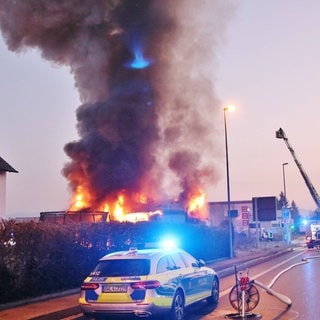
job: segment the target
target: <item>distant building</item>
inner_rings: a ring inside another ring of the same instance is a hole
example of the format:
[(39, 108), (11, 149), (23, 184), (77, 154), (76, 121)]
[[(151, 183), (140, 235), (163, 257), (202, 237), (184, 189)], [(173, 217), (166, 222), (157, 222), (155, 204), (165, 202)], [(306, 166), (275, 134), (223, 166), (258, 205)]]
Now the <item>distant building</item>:
[[(232, 220), (232, 224), (235, 232), (240, 233), (244, 233), (248, 235), (256, 232), (258, 226), (258, 228), (260, 233), (266, 232), (270, 232), (274, 235), (277, 235), (279, 239), (282, 237), (284, 232), (285, 232), (283, 223), (284, 221), (283, 217), (283, 213), (280, 209), (276, 211), (276, 220), (266, 221), (258, 221), (257, 225), (254, 217), (253, 210), (253, 205), (252, 200), (241, 200), (237, 201), (230, 201), (230, 208)], [(228, 222), (228, 204), (225, 200), (220, 202), (208, 202), (209, 212), (209, 216), (210, 224), (214, 226), (218, 226), (224, 223)], [(291, 223), (291, 219), (289, 222)]]
[(18, 173), (18, 171), (16, 170), (2, 158), (0, 156), (0, 218), (3, 217), (4, 217), (6, 209), (6, 176), (7, 172), (13, 172)]
[[(240, 232), (249, 227), (249, 223), (253, 221), (253, 209), (251, 200), (241, 200), (239, 201), (230, 201), (230, 207), (231, 215), (235, 231)], [(208, 202), (209, 212), (209, 218), (211, 225), (218, 226), (225, 221), (228, 221), (228, 213), (227, 215), (228, 208), (228, 204), (225, 200), (220, 202)]]
[(106, 222), (108, 218), (108, 212), (100, 211), (52, 211), (48, 212), (40, 212), (40, 217), (39, 221), (44, 222), (58, 224), (65, 224), (85, 222), (92, 223), (97, 223)]

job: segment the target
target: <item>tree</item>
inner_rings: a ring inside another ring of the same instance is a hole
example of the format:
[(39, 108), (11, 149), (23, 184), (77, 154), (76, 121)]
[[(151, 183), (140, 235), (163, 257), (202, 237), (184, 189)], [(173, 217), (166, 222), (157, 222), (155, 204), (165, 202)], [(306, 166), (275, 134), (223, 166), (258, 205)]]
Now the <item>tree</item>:
[(298, 208), (295, 202), (293, 201), (292, 200), (290, 211), (292, 221), (293, 219), (294, 230), (299, 230), (299, 226), (301, 218), (301, 216)]
[(282, 190), (279, 196), (279, 199), (277, 199), (277, 209), (280, 210), (284, 208), (288, 207), (289, 202), (288, 201), (288, 200)]
[(297, 220), (301, 218), (299, 210), (295, 202), (293, 201), (292, 201), (290, 210), (291, 216), (291, 217), (293, 220)]

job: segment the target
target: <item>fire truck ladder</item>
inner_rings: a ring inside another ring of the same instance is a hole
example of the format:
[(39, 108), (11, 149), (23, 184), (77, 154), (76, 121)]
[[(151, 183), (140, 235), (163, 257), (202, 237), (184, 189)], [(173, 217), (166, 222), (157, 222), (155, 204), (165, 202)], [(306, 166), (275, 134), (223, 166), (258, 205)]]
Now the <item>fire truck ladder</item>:
[(284, 140), (287, 147), (291, 153), (296, 164), (308, 188), (311, 195), (317, 206), (317, 209), (320, 210), (320, 198), (318, 194), (311, 181), (304, 170), (301, 164), (298, 160), (292, 147), (289, 142), (288, 138), (286, 137), (285, 133), (281, 127), (276, 133), (276, 138), (282, 139)]

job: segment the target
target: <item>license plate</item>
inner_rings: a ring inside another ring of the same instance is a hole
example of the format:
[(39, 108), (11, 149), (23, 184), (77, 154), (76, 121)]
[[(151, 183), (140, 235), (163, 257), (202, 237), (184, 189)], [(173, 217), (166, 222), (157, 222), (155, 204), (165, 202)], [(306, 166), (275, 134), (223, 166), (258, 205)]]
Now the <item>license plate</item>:
[(127, 292), (127, 286), (125, 285), (107, 285), (103, 287), (103, 292), (106, 293), (120, 293)]

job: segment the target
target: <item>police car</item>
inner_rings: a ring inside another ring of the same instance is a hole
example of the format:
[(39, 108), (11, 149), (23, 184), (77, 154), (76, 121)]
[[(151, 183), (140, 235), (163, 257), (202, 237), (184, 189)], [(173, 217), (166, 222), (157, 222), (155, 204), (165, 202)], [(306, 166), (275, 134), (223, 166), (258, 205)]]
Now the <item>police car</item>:
[(198, 260), (183, 250), (176, 248), (165, 249), (159, 248), (138, 250), (132, 247), (131, 250), (112, 253), (101, 258), (92, 272), (84, 281), (81, 287), (81, 292), (79, 300), (80, 307), (84, 315), (91, 319), (110, 315), (134, 315), (140, 317), (165, 314), (167, 319), (174, 320), (183, 320), (186, 307), (205, 298), (210, 304), (217, 304), (219, 299), (219, 278), (214, 270), (205, 266), (204, 261)]

